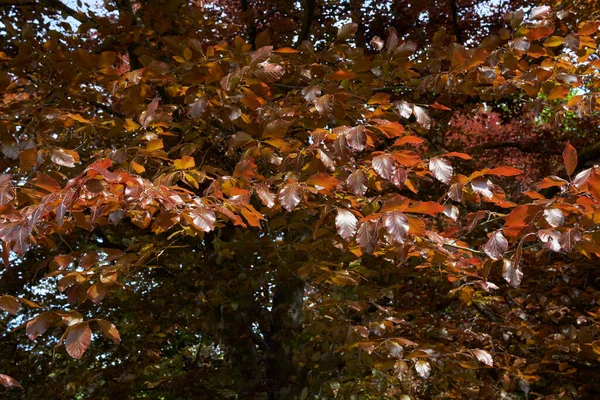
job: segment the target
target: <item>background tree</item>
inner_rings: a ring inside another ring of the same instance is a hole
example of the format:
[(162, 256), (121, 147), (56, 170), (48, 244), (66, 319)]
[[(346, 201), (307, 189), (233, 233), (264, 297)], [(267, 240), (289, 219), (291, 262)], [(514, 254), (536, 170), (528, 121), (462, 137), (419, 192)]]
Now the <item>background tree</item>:
[(114, 1), (95, 6), (54, 1), (2, 3), (0, 158), (0, 233), (3, 267), (0, 278), (2, 333), (0, 381), (11, 398), (293, 398), (504, 397), (594, 398), (598, 393), (598, 359), (600, 355), (598, 273), (594, 263), (599, 251), (598, 220), (600, 173), (594, 165), (598, 152), (598, 10), (594, 3), (528, 7), (524, 12), (516, 2), (388, 2), (347, 1), (257, 2)]

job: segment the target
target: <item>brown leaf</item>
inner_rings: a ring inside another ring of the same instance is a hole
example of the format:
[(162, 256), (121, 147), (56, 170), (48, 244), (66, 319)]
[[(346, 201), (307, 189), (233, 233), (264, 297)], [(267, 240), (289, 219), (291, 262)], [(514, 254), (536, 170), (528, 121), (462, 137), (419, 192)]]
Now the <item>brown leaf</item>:
[(207, 109), (209, 105), (209, 103), (207, 99), (203, 97), (199, 98), (197, 98), (194, 102), (190, 104), (189, 113), (193, 120), (198, 121), (202, 116)]
[(480, 349), (473, 349), (475, 350), (471, 350), (471, 351), (476, 358), (483, 363), (491, 367), (494, 365), (492, 355), (488, 352), (484, 350)]
[(329, 116), (331, 115), (333, 111), (334, 99), (331, 95), (327, 94), (323, 96), (316, 99), (315, 103), (315, 107), (318, 113), (324, 116)]
[(339, 28), (337, 35), (337, 41), (345, 41), (354, 36), (358, 28), (358, 24), (354, 23), (346, 23)]
[(0, 308), (4, 309), (6, 311), (10, 314), (15, 315), (18, 310), (19, 310), (20, 306), (19, 301), (14, 297), (10, 295), (3, 295), (1, 296), (0, 297)]
[(103, 335), (107, 338), (113, 341), (117, 344), (121, 343), (120, 342), (120, 335), (114, 324), (106, 320), (102, 319), (99, 319), (95, 321), (99, 326), (102, 331)]
[(562, 154), (565, 167), (568, 175), (572, 175), (576, 168), (578, 163), (578, 158), (576, 149), (568, 142)]
[(58, 165), (67, 167), (71, 168), (74, 167), (75, 161), (75, 157), (71, 154), (65, 151), (64, 149), (55, 147), (50, 150), (50, 158), (52, 162)]

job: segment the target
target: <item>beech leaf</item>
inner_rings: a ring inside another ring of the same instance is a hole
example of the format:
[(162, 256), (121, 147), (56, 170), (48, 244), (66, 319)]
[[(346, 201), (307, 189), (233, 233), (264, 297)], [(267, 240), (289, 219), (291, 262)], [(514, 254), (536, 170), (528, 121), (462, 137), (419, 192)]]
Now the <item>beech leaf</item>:
[(65, 348), (70, 356), (76, 359), (80, 359), (88, 347), (91, 341), (92, 332), (87, 322), (80, 322), (67, 328), (65, 343)]
[(358, 220), (353, 213), (347, 210), (343, 209), (339, 209), (336, 217), (335, 222), (338, 234), (347, 241), (350, 241), (356, 232)]
[(484, 350), (480, 349), (473, 349), (475, 350), (471, 350), (471, 351), (476, 358), (481, 362), (491, 367), (494, 365), (492, 355), (488, 352)]
[(409, 224), (407, 219), (404, 214), (398, 211), (391, 211), (383, 214), (383, 223), (391, 237), (398, 243), (404, 243), (407, 237), (409, 230)]
[(417, 360), (415, 363), (415, 368), (420, 377), (424, 379), (428, 378), (431, 372), (431, 367), (429, 363), (425, 360)]
[(429, 162), (429, 169), (435, 178), (446, 184), (450, 183), (453, 173), (453, 168), (449, 161), (444, 158), (440, 157), (434, 157)]
[(0, 384), (8, 388), (17, 387), (22, 389), (22, 388), (18, 381), (17, 381), (13, 378), (9, 376), (4, 374), (0, 374)]
[(292, 211), (301, 201), (303, 192), (301, 187), (298, 183), (294, 182), (295, 183), (289, 183), (283, 186), (279, 193), (279, 200), (283, 207), (288, 211)]
[(483, 247), (484, 250), (487, 255), (494, 260), (499, 260), (504, 254), (508, 248), (508, 242), (501, 231), (497, 230), (490, 235), (489, 239)]
[(578, 163), (578, 158), (576, 149), (568, 142), (562, 154), (564, 163), (566, 170), (568, 176), (572, 175), (576, 168)]

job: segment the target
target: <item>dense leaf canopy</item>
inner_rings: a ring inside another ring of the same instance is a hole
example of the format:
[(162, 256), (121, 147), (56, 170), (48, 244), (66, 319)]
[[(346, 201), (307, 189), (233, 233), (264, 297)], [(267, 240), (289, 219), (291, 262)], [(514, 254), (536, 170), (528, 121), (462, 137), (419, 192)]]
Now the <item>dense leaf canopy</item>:
[(20, 1), (0, 3), (0, 236), (3, 268), (0, 272), (0, 382), (9, 398), (293, 399), (374, 398), (595, 398), (600, 395), (600, 179), (598, 134), (600, 102), (600, 6), (594, 1), (553, 1), (551, 6), (518, 1), (359, 1), (353, 0), (253, 1), (113, 0), (94, 5), (55, 0), (36, 2)]

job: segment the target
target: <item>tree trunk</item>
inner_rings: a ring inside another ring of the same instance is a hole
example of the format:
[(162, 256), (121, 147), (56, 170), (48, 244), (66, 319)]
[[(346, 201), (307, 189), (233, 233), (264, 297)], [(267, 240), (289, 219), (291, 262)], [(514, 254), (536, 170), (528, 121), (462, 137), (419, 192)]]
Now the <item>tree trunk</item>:
[(294, 340), (302, 325), (302, 310), (304, 291), (304, 282), (296, 278), (292, 278), (275, 288), (273, 302), (272, 319), (269, 330), (265, 336), (268, 349), (265, 359), (265, 370), (267, 381), (269, 400), (281, 400), (292, 399), (299, 396), (304, 386), (300, 370), (294, 367), (293, 357)]

